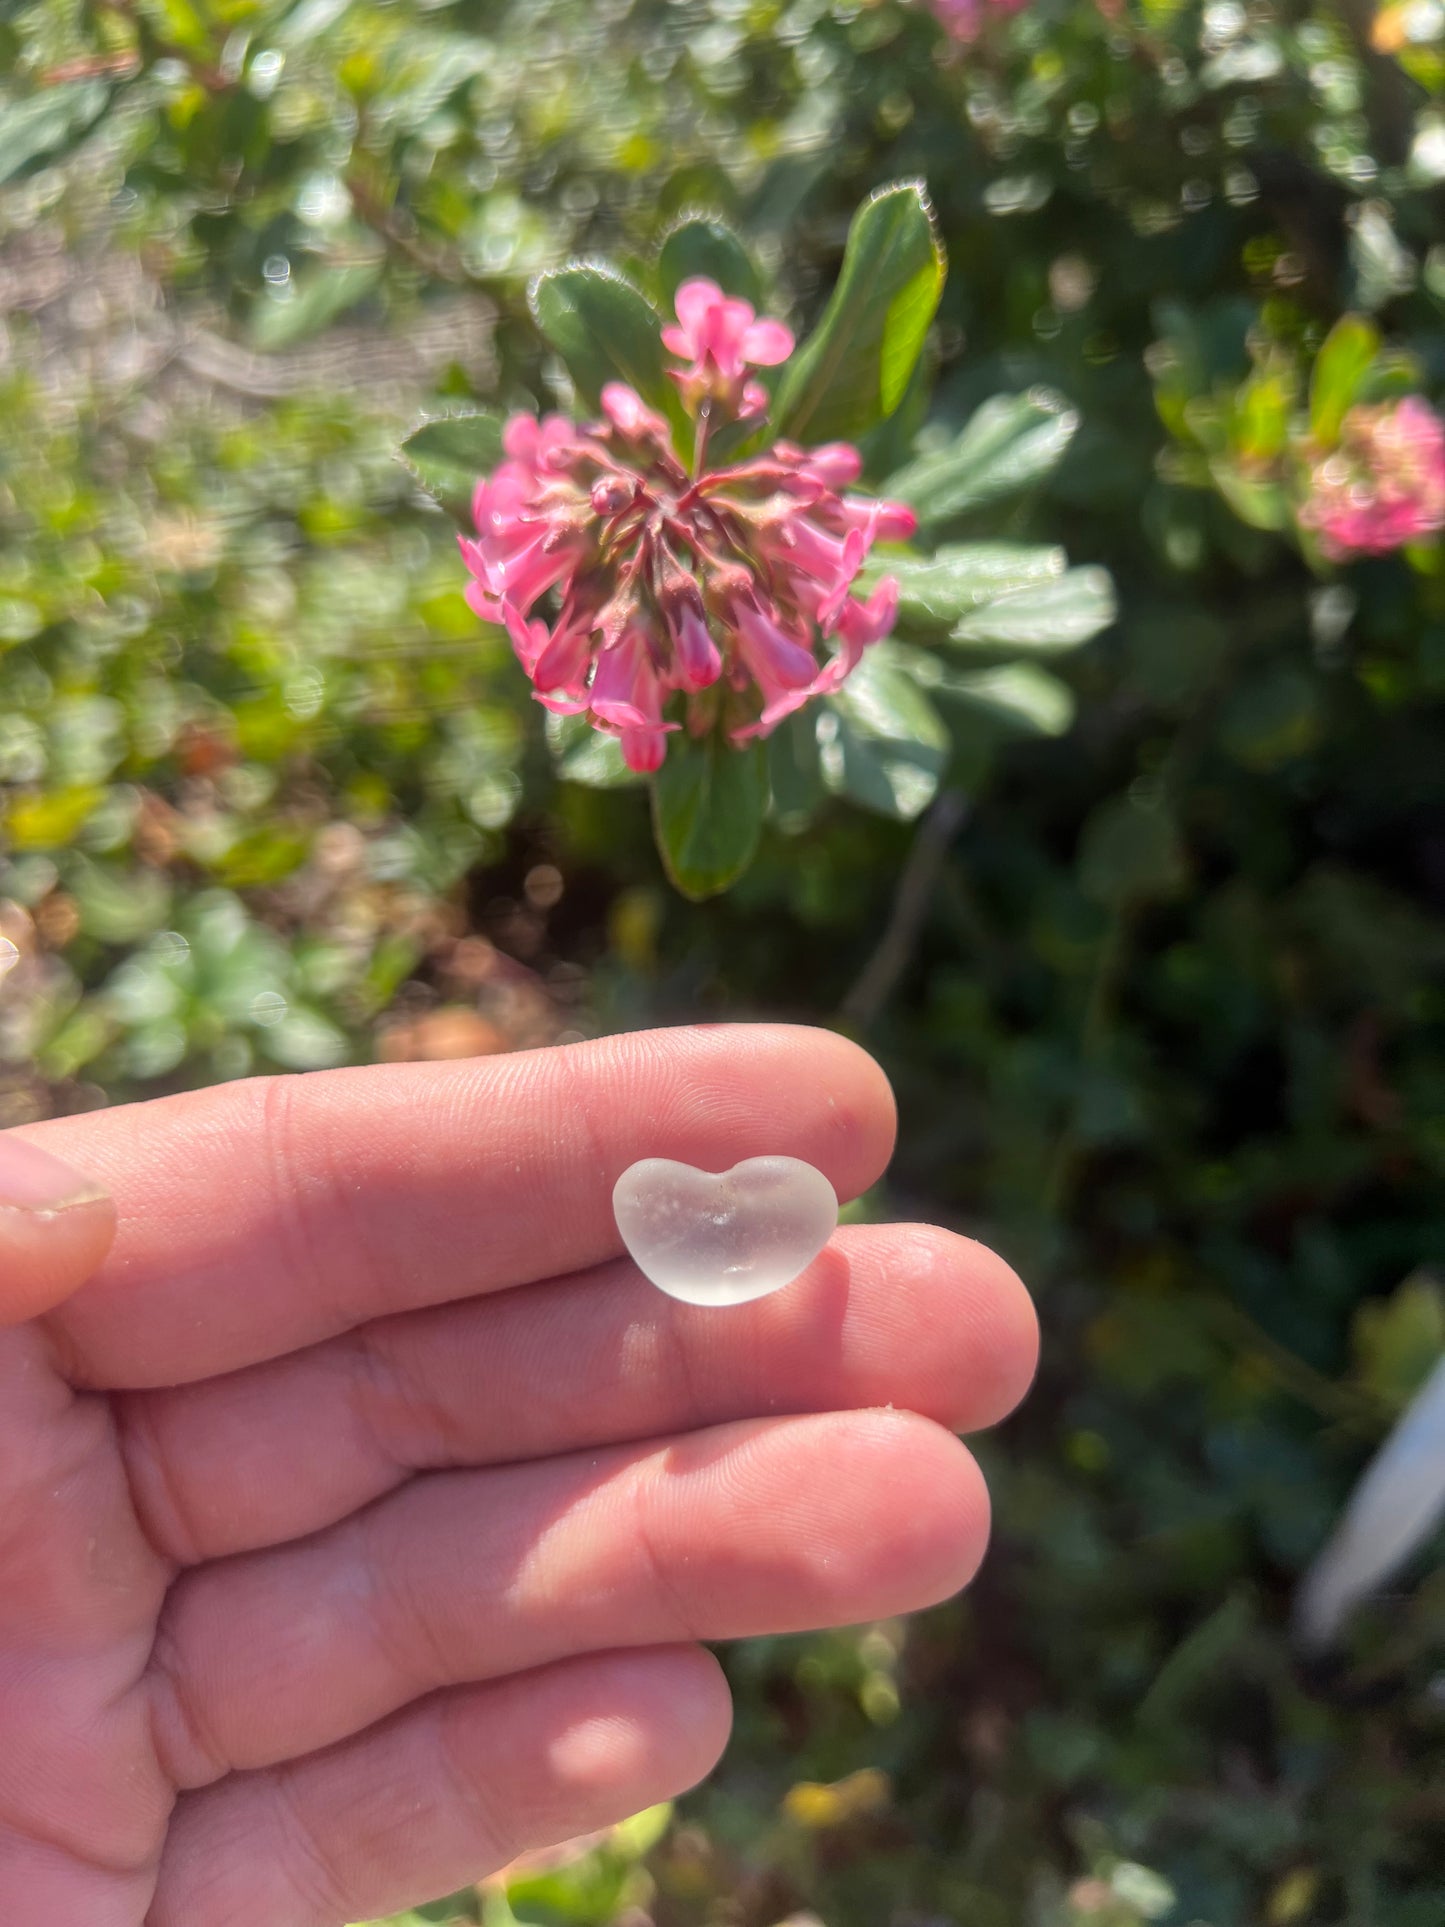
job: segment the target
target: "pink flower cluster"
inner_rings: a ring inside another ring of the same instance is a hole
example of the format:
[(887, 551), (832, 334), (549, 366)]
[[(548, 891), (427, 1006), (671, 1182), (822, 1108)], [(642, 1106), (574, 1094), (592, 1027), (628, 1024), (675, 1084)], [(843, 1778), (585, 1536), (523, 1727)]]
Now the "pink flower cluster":
[(989, 15), (1007, 15), (1021, 10), (1028, 0), (929, 0), (933, 13), (947, 32), (958, 41), (969, 42), (977, 37)]
[(673, 705), (696, 736), (720, 723), (735, 744), (766, 733), (812, 697), (838, 689), (870, 644), (892, 630), (898, 584), (885, 577), (865, 600), (849, 593), (874, 539), (909, 537), (917, 524), (910, 509), (850, 491), (863, 466), (855, 448), (841, 443), (808, 449), (783, 441), (728, 466), (706, 467), (706, 442), (722, 423), (753, 420), (767, 408), (767, 393), (747, 370), (783, 361), (793, 348), (790, 331), (701, 279), (684, 283), (676, 295), (677, 323), (664, 329), (664, 345), (689, 365), (672, 373), (698, 432), (691, 474), (675, 451), (669, 424), (624, 383), (602, 390), (603, 420), (580, 426), (562, 416), (513, 416), (504, 430), (505, 461), (477, 486), (473, 503), (476, 538), (462, 537), (470, 606), (485, 620), (504, 625), (539, 701), (558, 714), (587, 714), (595, 728), (618, 738), (630, 768), (655, 771), (664, 759), (667, 734), (683, 724), (665, 713)]
[(1322, 547), (1332, 559), (1341, 560), (1355, 554), (1383, 554), (1445, 529), (1445, 421), (1420, 398), (1413, 395), (1393, 404), (1353, 407), (1345, 417), (1338, 448), (1311, 470), (1309, 498), (1299, 517), (1302, 524), (1319, 532)]

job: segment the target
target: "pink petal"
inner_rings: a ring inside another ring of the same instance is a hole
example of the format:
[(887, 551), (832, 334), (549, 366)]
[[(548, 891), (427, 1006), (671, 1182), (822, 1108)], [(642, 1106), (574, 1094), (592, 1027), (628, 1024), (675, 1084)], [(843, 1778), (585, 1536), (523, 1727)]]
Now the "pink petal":
[(716, 283), (705, 277), (696, 277), (683, 282), (676, 291), (674, 306), (678, 322), (685, 333), (687, 346), (673, 351), (684, 354), (697, 354), (696, 345), (707, 327), (711, 314), (724, 297)]
[(590, 634), (580, 625), (569, 630), (559, 624), (537, 659), (532, 674), (538, 688), (545, 691), (560, 690), (569, 695), (579, 695), (583, 692), (591, 655)]
[(665, 736), (679, 727), (675, 723), (643, 729), (625, 728), (619, 733), (623, 758), (628, 767), (637, 773), (652, 773), (660, 768), (665, 758), (666, 745)]
[(622, 382), (610, 382), (604, 385), (601, 395), (602, 406), (609, 419), (625, 436), (636, 437), (647, 435), (666, 437), (668, 427), (660, 415), (650, 409), (635, 390)]
[(858, 479), (863, 467), (862, 458), (857, 449), (847, 442), (832, 442), (802, 452), (807, 469), (828, 486), (835, 489), (849, 485)]
[(504, 618), (503, 606), (499, 599), (485, 588), (481, 582), (471, 581), (464, 586), (464, 597), (468, 605), (481, 620), (493, 624), (500, 624)]
[(739, 419), (746, 420), (760, 416), (766, 413), (771, 399), (767, 390), (762, 384), (754, 380), (748, 380), (744, 386)]
[(529, 622), (513, 604), (502, 603), (502, 615), (517, 658), (530, 676), (534, 676), (538, 660), (548, 645), (549, 635), (546, 623), (539, 619)]
[(689, 691), (698, 691), (710, 686), (718, 680), (722, 671), (722, 658), (702, 616), (695, 608), (684, 607), (671, 626), (676, 662), (681, 673), (679, 678), (680, 686)]
[(800, 687), (810, 683), (817, 671), (818, 665), (810, 650), (789, 638), (767, 612), (754, 602), (743, 601), (736, 605), (734, 611), (742, 653), (754, 677), (768, 694), (776, 687)]
[(591, 710), (598, 719), (618, 728), (646, 728), (660, 725), (660, 694), (641, 631), (633, 629), (599, 655), (591, 692)]
[(515, 460), (529, 462), (534, 460), (540, 441), (540, 426), (536, 418), (528, 414), (520, 413), (508, 418), (503, 431), (502, 444), (506, 453)]
[(533, 688), (533, 698), (550, 712), (559, 715), (574, 715), (586, 713), (590, 708), (590, 697), (585, 693), (580, 697), (569, 697), (557, 695)]
[(786, 326), (774, 320), (762, 319), (753, 322), (744, 332), (741, 345), (744, 358), (755, 365), (772, 366), (787, 360), (794, 348), (794, 336)]

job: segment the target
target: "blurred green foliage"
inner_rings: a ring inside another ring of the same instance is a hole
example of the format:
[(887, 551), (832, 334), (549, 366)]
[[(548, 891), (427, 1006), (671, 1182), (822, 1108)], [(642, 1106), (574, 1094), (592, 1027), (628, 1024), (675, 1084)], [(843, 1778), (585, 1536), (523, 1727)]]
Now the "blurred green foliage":
[[(725, 1767), (654, 1839), (645, 1827), (417, 1918), (767, 1926), (801, 1910), (834, 1927), (1440, 1927), (1443, 1579), (1427, 1567), (1363, 1615), (1330, 1668), (1304, 1669), (1288, 1644), (1289, 1599), (1363, 1459), (1440, 1351), (1445, 1322), (1427, 1267), (1445, 1244), (1445, 576), (1440, 545), (1331, 570), (1296, 537), (1272, 467), (1304, 416), (1326, 438), (1351, 382), (1445, 387), (1445, 17), (1434, 3), (1044, 0), (960, 49), (917, 7), (818, 0), (125, 1), (81, 10), (44, 0), (0, 19), (0, 388), (1, 1120), (265, 1069), (494, 1049), (655, 1020), (771, 1012), (843, 1023), (883, 1056), (900, 1092), (903, 1140), (878, 1213), (940, 1218), (995, 1241), (1037, 1286), (1046, 1334), (1044, 1374), (1026, 1413), (980, 1447), (996, 1493), (997, 1544), (972, 1594), (914, 1624), (759, 1643), (729, 1655), (740, 1723)], [(587, 734), (544, 725), (505, 646), (469, 616), (448, 526), (391, 451), (423, 415), (565, 401), (567, 383), (526, 307), (531, 275), (582, 252), (667, 280), (664, 237), (689, 209), (727, 218), (760, 262), (769, 309), (804, 327), (822, 313), (854, 206), (885, 180), (926, 178), (952, 265), (921, 383), (870, 447), (957, 553), (905, 587), (914, 628), (875, 659), (835, 729), (780, 731), (768, 755), (776, 817), (734, 893), (696, 908), (662, 881), (646, 805)], [(1045, 606), (1055, 654), (1032, 661), (1028, 617), (999, 633), (993, 572)], [(943, 725), (895, 735), (886, 693), (903, 673)], [(1095, 631), (1108, 570), (1120, 619)]]

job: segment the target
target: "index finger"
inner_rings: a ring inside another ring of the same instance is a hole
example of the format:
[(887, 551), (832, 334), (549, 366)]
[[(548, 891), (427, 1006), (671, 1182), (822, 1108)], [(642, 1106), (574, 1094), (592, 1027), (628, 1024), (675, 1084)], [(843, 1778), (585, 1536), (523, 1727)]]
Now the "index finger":
[(610, 1200), (616, 1177), (637, 1158), (658, 1154), (717, 1171), (755, 1153), (785, 1153), (815, 1163), (845, 1200), (877, 1179), (891, 1154), (895, 1116), (885, 1076), (861, 1050), (831, 1033), (784, 1026), (748, 1025), (656, 1031), (472, 1062), (386, 1066), (248, 1081), (36, 1126), (24, 1135), (91, 1171), (114, 1195), (120, 1224), (112, 1254), (96, 1277), (49, 1321), (69, 1376), (91, 1386), (139, 1388), (192, 1381), (280, 1355), (398, 1311), (520, 1285), (593, 1265), (621, 1252)]

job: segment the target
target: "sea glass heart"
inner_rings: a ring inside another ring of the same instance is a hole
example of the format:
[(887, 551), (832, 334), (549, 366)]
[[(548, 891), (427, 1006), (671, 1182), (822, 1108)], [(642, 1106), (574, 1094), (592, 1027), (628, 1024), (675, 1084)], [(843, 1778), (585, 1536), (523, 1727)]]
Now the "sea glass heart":
[(674, 1161), (652, 1157), (633, 1164), (618, 1178), (613, 1195), (616, 1223), (630, 1255), (650, 1281), (675, 1299), (701, 1306), (737, 1305), (766, 1295), (792, 1282), (820, 1252), (837, 1223), (838, 1201), (828, 1180), (808, 1163), (786, 1156), (759, 1156), (742, 1161), (727, 1172), (714, 1174)]

